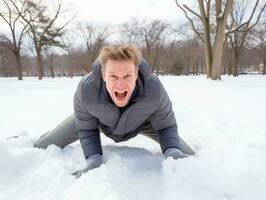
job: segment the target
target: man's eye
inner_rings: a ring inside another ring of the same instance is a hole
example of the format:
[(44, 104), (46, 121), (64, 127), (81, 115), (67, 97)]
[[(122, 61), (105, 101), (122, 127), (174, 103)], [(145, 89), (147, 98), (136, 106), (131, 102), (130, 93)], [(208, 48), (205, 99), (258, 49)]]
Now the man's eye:
[(110, 79), (115, 80), (117, 77), (113, 75), (110, 75)]
[(129, 74), (124, 77), (126, 80), (127, 80), (131, 78), (131, 75)]

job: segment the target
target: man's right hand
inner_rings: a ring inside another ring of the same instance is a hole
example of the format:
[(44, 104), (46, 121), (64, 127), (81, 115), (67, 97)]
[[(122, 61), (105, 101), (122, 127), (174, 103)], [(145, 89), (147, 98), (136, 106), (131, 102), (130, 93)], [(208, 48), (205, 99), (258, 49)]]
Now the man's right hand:
[(88, 171), (93, 169), (96, 168), (100, 167), (102, 163), (102, 155), (98, 154), (92, 154), (94, 155), (90, 155), (86, 160), (87, 165), (85, 169), (79, 170), (71, 174), (76, 176), (76, 178), (78, 178), (84, 173), (88, 172)]

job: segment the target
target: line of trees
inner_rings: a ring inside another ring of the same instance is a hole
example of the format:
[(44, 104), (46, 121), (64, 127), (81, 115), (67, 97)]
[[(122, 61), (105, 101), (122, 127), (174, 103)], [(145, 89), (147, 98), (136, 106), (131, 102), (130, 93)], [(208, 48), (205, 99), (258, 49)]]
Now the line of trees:
[[(185, 4), (181, 5), (178, 0), (176, 0), (177, 6), (183, 11), (191, 26), (194, 32), (201, 40), (204, 45), (206, 66), (207, 70), (207, 76), (214, 80), (220, 79), (221, 77), (224, 46), (227, 45), (227, 48), (231, 49), (234, 55), (232, 66), (234, 70), (232, 75), (237, 76), (239, 72), (240, 53), (247, 44), (246, 39), (249, 35), (251, 30), (257, 25), (263, 13), (265, 13), (266, 2), (258, 0), (254, 1), (246, 0), (214, 0), (216, 1), (208, 0), (198, 0), (198, 12), (194, 10)], [(248, 11), (251, 6), (252, 10)], [(194, 21), (192, 17), (194, 17)], [(265, 17), (264, 22), (265, 24)]]
[[(215, 80), (220, 79), (222, 74), (228, 74), (236, 76), (244, 71), (261, 70), (265, 75), (266, 55), (266, 5), (263, 1), (239, 0), (218, 0), (214, 1), (208, 0), (199, 0), (196, 8), (190, 7), (176, 0), (177, 12), (181, 10), (185, 15), (187, 22), (180, 25), (170, 24), (161, 20), (149, 20), (142, 18), (135, 18), (118, 26), (113, 27), (90, 23), (75, 22), (67, 9), (63, 9), (62, 2), (57, 3), (53, 11), (37, 0), (0, 0), (0, 18), (9, 27), (9, 33), (0, 33), (0, 76), (17, 76), (20, 81), (23, 76), (37, 76), (41, 79), (45, 76), (69, 76), (82, 75), (89, 72), (92, 64), (97, 57), (101, 48), (105, 45), (120, 43), (129, 43), (137, 45), (141, 50), (144, 58), (152, 65), (152, 73), (161, 74), (190, 75), (207, 74), (208, 78)], [(70, 19), (60, 23), (62, 17)]]
[[(42, 79), (44, 75), (43, 62), (42, 58), (44, 50), (54, 46), (61, 47), (60, 38), (64, 33), (64, 28), (69, 24), (71, 20), (68, 21), (60, 25), (56, 24), (57, 22), (63, 15), (66, 11), (62, 9), (62, 3), (60, 2), (56, 5), (56, 9), (54, 13), (49, 10), (47, 6), (42, 4), (41, 1), (35, 0), (1, 0), (0, 3), (1, 8), (0, 13), (0, 17), (7, 25), (9, 29), (9, 34), (0, 33), (1, 46), (3, 46), (11, 50), (14, 55), (16, 61), (17, 75), (19, 80), (22, 80), (22, 63), (21, 59), (22, 43), (26, 41), (30, 43), (29, 47), (34, 56), (36, 60), (37, 66), (38, 78)], [(27, 36), (27, 40), (25, 39)]]

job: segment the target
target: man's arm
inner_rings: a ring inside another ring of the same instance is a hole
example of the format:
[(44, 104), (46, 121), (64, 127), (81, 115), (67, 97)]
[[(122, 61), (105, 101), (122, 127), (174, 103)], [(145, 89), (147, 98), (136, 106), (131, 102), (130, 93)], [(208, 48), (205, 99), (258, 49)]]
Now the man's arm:
[(99, 154), (102, 155), (102, 150), (100, 136), (98, 126), (98, 121), (95, 117), (88, 113), (85, 107), (84, 108), (83, 98), (82, 81), (81, 81), (75, 93), (74, 98), (74, 112), (76, 125), (79, 135), (80, 142), (83, 150), (84, 155), (86, 159), (91, 155), (95, 154)]
[(151, 117), (151, 122), (153, 126), (158, 132), (159, 137), (160, 141), (160, 145), (163, 153), (168, 149), (171, 148), (175, 148), (180, 149), (178, 132), (177, 127), (176, 121), (173, 110), (172, 109), (172, 104), (168, 96), (168, 95), (162, 85), (161, 86), (161, 94), (160, 105)]

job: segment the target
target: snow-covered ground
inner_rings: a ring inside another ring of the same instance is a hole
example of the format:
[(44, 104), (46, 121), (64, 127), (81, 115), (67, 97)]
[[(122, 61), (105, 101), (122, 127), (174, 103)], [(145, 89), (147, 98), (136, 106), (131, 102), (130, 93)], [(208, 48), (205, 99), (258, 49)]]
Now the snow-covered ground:
[[(266, 194), (266, 76), (241, 76), (237, 78), (224, 76), (222, 81), (215, 81), (207, 80), (205, 76), (191, 77), (170, 77), (160, 77), (173, 103), (173, 107), (179, 127), (179, 134), (197, 151), (196, 156), (178, 160), (169, 159), (165, 160), (160, 151), (159, 145), (144, 136), (139, 136), (127, 142), (117, 144), (102, 135), (104, 163), (101, 167), (91, 171), (76, 180), (70, 173), (83, 167), (85, 163), (79, 142), (74, 143), (70, 146), (62, 149), (52, 145), (45, 150), (33, 148), (32, 144), (35, 139), (58, 124), (72, 112), (73, 94), (81, 77), (71, 78), (46, 79), (39, 81), (35, 78), (27, 78), (23, 81), (18, 81), (14, 78), (0, 78), (0, 200), (37, 200), (41, 199), (50, 200), (71, 200), (75, 199), (82, 200), (94, 199), (115, 200), (144, 200), (161, 199), (166, 200), (173, 199), (188, 200), (193, 199), (216, 200), (265, 200)], [(20, 139), (5, 139), (14, 135), (21, 135)]]

